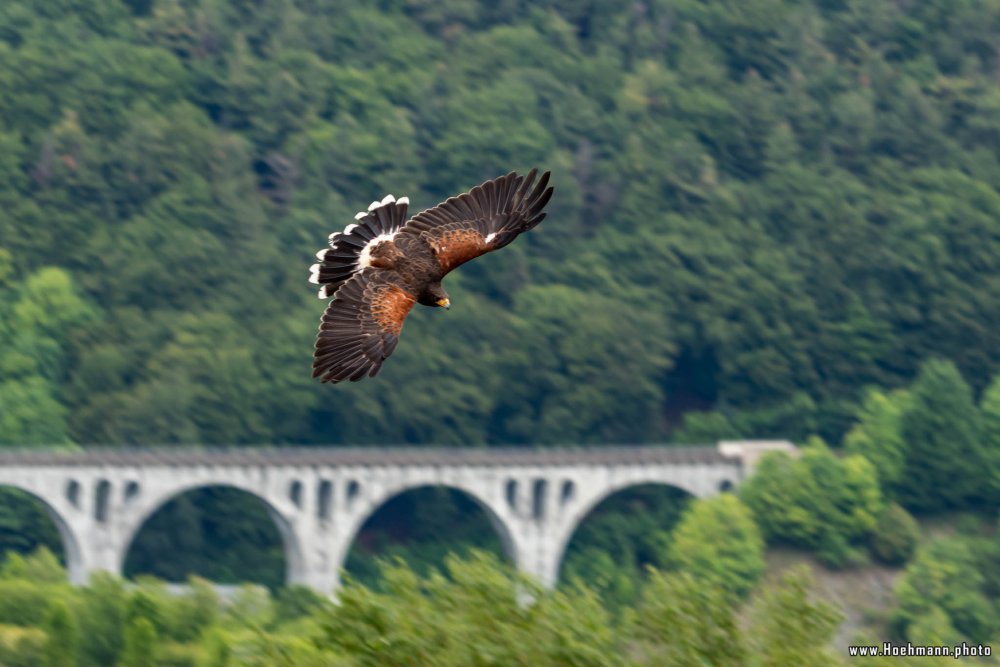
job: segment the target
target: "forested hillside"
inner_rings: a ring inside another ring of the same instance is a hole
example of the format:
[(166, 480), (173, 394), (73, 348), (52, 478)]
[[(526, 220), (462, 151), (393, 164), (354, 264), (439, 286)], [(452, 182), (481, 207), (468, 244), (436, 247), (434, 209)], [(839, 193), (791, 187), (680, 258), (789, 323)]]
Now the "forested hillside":
[[(652, 0), (645, 2), (346, 0), (13, 0), (0, 6), (0, 440), (8, 444), (319, 443), (546, 443), (702, 440), (722, 435), (802, 437), (813, 432), (838, 442), (868, 386), (901, 387), (930, 356), (953, 360), (978, 393), (1000, 368), (1000, 5), (994, 0), (887, 2), (880, 0)], [(307, 281), (312, 254), (357, 211), (389, 191), (424, 207), (497, 174), (534, 166), (553, 170), (556, 192), (546, 222), (505, 250), (468, 265), (446, 281), (455, 306), (448, 313), (417, 308), (380, 378), (355, 385), (323, 387), (308, 379), (312, 342), (322, 305)]]

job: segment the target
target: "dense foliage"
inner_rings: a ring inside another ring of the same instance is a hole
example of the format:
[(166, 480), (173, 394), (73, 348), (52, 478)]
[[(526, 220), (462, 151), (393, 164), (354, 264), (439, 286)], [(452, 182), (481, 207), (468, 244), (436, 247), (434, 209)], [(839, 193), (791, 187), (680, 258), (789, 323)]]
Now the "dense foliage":
[(990, 552), (980, 552), (979, 558), (969, 540), (940, 539), (928, 543), (919, 552), (897, 585), (896, 592), (899, 604), (894, 620), (896, 630), (912, 641), (947, 642), (967, 638), (976, 642), (988, 641), (1000, 632), (1000, 609), (997, 604), (998, 600), (987, 597), (984, 587), (984, 579), (978, 568), (986, 564), (983, 555), (997, 556), (996, 547)]
[[(746, 601), (684, 569), (669, 572), (653, 570), (638, 600), (611, 614), (598, 595), (581, 583), (550, 592), (521, 577), (490, 555), (475, 551), (465, 558), (449, 557), (444, 571), (420, 576), (400, 563), (382, 565), (382, 591), (349, 581), (334, 605), (304, 589), (286, 589), (275, 598), (261, 588), (243, 587), (223, 598), (204, 582), (194, 578), (186, 591), (172, 592), (151, 579), (128, 588), (112, 577), (98, 576), (86, 587), (69, 587), (52, 556), (43, 551), (28, 558), (12, 557), (0, 570), (0, 586), (29, 592), (20, 603), (27, 613), (17, 622), (0, 621), (0, 664), (28, 667), (55, 665), (143, 667), (331, 667), (397, 665), (605, 665), (682, 667), (709, 664), (721, 667), (786, 667), (847, 665), (853, 662), (834, 643), (834, 631), (843, 614), (815, 595), (813, 576), (800, 567), (761, 583)], [(972, 641), (978, 636), (996, 639), (996, 617), (982, 589), (983, 576), (969, 573), (996, 553), (997, 541), (965, 535), (953, 540), (930, 543), (900, 580), (894, 624), (902, 634), (888, 635), (893, 641), (936, 642)], [(943, 664), (924, 658), (893, 658), (893, 665)], [(921, 635), (917, 629), (925, 617), (938, 621)], [(995, 658), (972, 664), (1000, 665)]]
[(692, 504), (686, 511), (670, 537), (665, 560), (674, 568), (691, 574), (700, 584), (715, 587), (737, 597), (743, 597), (751, 591), (764, 571), (764, 541), (750, 511), (738, 498), (729, 493), (719, 497)]
[[(701, 2), (690, 0), (542, 2), (278, 0), (114, 0), (107, 2), (16, 0), (4, 3), (0, 35), (0, 440), (6, 443), (540, 443), (640, 441), (766, 435), (839, 439), (865, 386), (898, 387), (931, 355), (953, 360), (977, 393), (1000, 368), (1000, 130), (997, 34), (1000, 6), (991, 0), (885, 3), (880, 0)], [(450, 313), (417, 311), (381, 380), (348, 387), (319, 387), (307, 378), (313, 334), (321, 308), (305, 280), (312, 253), (361, 206), (391, 190), (425, 206), (498, 173), (536, 165), (554, 169), (557, 192), (546, 224), (505, 251), (470, 264), (448, 282), (456, 304)]]
[(882, 498), (875, 469), (865, 458), (855, 455), (839, 458), (818, 441), (804, 449), (800, 457), (793, 459), (783, 453), (765, 456), (756, 473), (741, 489), (741, 495), (754, 513), (766, 539), (773, 543), (783, 543), (813, 549), (830, 565), (844, 565), (852, 560), (852, 544), (863, 541), (873, 528), (882, 509)]
[(920, 531), (919, 526), (913, 517), (903, 508), (894, 502), (883, 508), (869, 536), (869, 546), (872, 556), (879, 561), (891, 565), (899, 565), (906, 562), (914, 553), (920, 538)]
[[(862, 565), (869, 555), (902, 568), (882, 640), (998, 642), (1000, 588), (1000, 210), (1000, 3), (996, 0), (649, 0), (645, 2), (354, 0), (6, 0), (0, 7), (0, 446), (207, 444), (566, 444), (773, 436), (844, 444), (845, 456), (817, 441), (797, 460), (771, 456), (738, 495), (690, 504), (643, 489), (598, 508), (568, 547), (561, 590), (544, 592), (486, 556), (447, 560), (446, 577), (430, 570), (446, 549), (417, 547), (468, 517), (467, 508), (438, 489), (422, 510), (404, 509), (355, 545), (356, 581), (335, 608), (299, 589), (241, 589), (225, 604), (202, 582), (177, 597), (141, 576), (135, 587), (105, 575), (73, 590), (51, 554), (18, 557), (40, 545), (61, 549), (56, 529), (22, 493), (0, 489), (0, 552), (11, 550), (0, 573), (0, 664), (229, 666), (432, 664), (833, 665), (830, 641), (838, 616), (796, 576), (779, 585), (764, 576), (760, 542), (806, 549), (837, 568)], [(534, 166), (552, 169), (557, 190), (546, 223), (501, 253), (478, 260), (447, 280), (455, 306), (448, 314), (417, 309), (381, 378), (352, 386), (321, 387), (307, 377), (320, 308), (305, 278), (315, 250), (369, 201), (392, 191), (423, 207), (502, 172)], [(261, 508), (215, 488), (173, 500), (140, 533), (125, 569), (179, 580), (195, 570), (222, 581), (251, 577), (277, 588), (282, 554)], [(968, 511), (988, 516), (990, 526), (928, 541), (910, 515)], [(413, 567), (386, 565), (375, 588), (370, 556), (390, 536)], [(464, 541), (496, 550), (496, 537), (481, 525), (463, 527)]]
[(1000, 450), (997, 437), (997, 401), (1000, 376), (995, 377), (977, 405), (974, 401), (971, 388), (952, 363), (934, 359), (922, 364), (918, 376), (910, 387), (887, 394), (877, 391), (869, 394), (855, 424), (844, 439), (845, 449), (854, 454), (859, 454), (874, 465), (886, 496), (896, 499), (910, 510), (924, 513), (955, 509), (974, 508), (992, 510), (1000, 507)]
[[(82, 589), (33, 579), (25, 575), (24, 562), (0, 572), (0, 583), (41, 592), (34, 603), (45, 622), (0, 625), (0, 663), (21, 666), (48, 665), (174, 667), (318, 667), (400, 665), (578, 665), (681, 666), (698, 664), (797, 667), (804, 664), (842, 665), (830, 643), (839, 615), (829, 604), (812, 599), (810, 577), (800, 570), (763, 586), (749, 601), (738, 603), (721, 588), (699, 581), (686, 572), (654, 572), (639, 601), (616, 615), (609, 614), (595, 594), (582, 585), (549, 592), (520, 577), (488, 555), (476, 553), (465, 559), (449, 558), (446, 576), (435, 571), (422, 578), (400, 564), (383, 567), (384, 591), (375, 591), (353, 582), (341, 591), (336, 605), (300, 591), (302, 603), (290, 606), (258, 589), (245, 587), (225, 601), (197, 579), (184, 594), (172, 594), (151, 580), (129, 590), (115, 580), (101, 576)], [(31, 572), (59, 573), (51, 558), (42, 553), (29, 559)], [(74, 642), (53, 641), (56, 632), (73, 632), (77, 624), (91, 628)], [(114, 617), (101, 615), (109, 607), (127, 611)], [(748, 623), (737, 622), (741, 614), (750, 619)]]

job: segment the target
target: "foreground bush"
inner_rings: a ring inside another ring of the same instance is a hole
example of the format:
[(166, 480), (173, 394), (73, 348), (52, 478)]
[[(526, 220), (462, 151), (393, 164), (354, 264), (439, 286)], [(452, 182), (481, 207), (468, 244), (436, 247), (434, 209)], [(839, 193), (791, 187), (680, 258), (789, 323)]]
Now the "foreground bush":
[(333, 655), (351, 656), (354, 664), (391, 666), (404, 664), (464, 667), (477, 664), (549, 666), (570, 665), (601, 667), (614, 662), (616, 641), (608, 614), (595, 594), (581, 587), (566, 591), (549, 591), (499, 565), (494, 557), (477, 552), (468, 561), (449, 557), (446, 575), (434, 572), (422, 580), (401, 563), (383, 568), (384, 592), (376, 592), (350, 582), (338, 595), (339, 604), (324, 615), (321, 645)]
[[(961, 639), (974, 642), (988, 642), (1000, 629), (1000, 618), (995, 601), (989, 599), (984, 592), (985, 580), (980, 571), (980, 565), (967, 537), (950, 537), (932, 541), (921, 547), (896, 586), (896, 595), (899, 605), (893, 617), (894, 632), (900, 637), (914, 642), (929, 643), (928, 637), (937, 637), (948, 644)], [(928, 631), (936, 627), (932, 635)]]
[(813, 440), (796, 460), (783, 453), (770, 454), (763, 458), (754, 474), (741, 489), (741, 496), (751, 509), (768, 543), (782, 543), (814, 550), (825, 563), (832, 566), (844, 566), (859, 558), (859, 552), (855, 546), (875, 527), (878, 515), (882, 510), (882, 498), (875, 470), (868, 460), (858, 454), (838, 458), (821, 442)]
[(879, 515), (877, 522), (869, 538), (869, 548), (873, 556), (880, 562), (890, 565), (900, 565), (906, 562), (911, 556), (916, 548), (920, 535), (919, 526), (913, 517), (904, 509), (896, 503), (891, 503)]
[(735, 495), (725, 494), (714, 498), (695, 502), (689, 506), (670, 538), (667, 561), (674, 568), (690, 574), (703, 586), (716, 586), (737, 598), (742, 598), (754, 587), (764, 570), (764, 541), (749, 509)]

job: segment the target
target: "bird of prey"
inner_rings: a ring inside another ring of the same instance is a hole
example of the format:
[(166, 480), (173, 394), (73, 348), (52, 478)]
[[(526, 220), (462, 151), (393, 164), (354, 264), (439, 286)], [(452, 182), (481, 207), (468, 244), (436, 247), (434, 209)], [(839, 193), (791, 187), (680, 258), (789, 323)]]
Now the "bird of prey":
[(310, 281), (320, 285), (319, 298), (334, 297), (322, 316), (315, 348), (313, 375), (323, 382), (355, 381), (376, 375), (397, 344), (404, 320), (415, 303), (449, 309), (450, 299), (441, 284), (443, 277), (461, 264), (511, 243), (518, 235), (538, 225), (546, 215), (542, 210), (552, 196), (548, 171), (535, 184), (537, 169), (523, 176), (513, 172), (486, 182), (407, 219), (408, 198), (388, 195), (355, 216), (356, 222), (329, 236), (329, 247), (317, 252), (318, 264), (312, 264)]

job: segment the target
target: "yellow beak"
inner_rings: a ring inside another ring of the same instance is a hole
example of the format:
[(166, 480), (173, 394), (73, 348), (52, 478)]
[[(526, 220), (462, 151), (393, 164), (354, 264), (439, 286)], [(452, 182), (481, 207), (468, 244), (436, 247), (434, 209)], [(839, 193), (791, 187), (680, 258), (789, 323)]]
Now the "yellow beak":
[(450, 300), (446, 298), (437, 301), (437, 305), (446, 309), (450, 309)]

